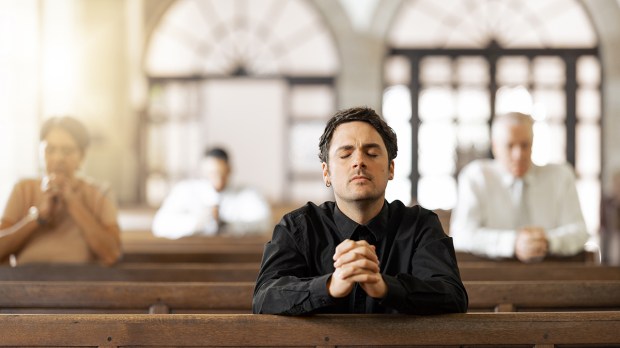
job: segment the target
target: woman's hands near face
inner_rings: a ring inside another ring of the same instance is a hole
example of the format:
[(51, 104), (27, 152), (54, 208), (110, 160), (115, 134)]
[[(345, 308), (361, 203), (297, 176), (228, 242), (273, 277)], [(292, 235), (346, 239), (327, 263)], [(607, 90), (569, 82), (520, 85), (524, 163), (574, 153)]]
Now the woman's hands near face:
[(45, 220), (51, 220), (62, 212), (67, 205), (74, 201), (77, 195), (76, 192), (76, 179), (67, 177), (67, 176), (61, 173), (53, 173), (42, 178), (41, 188), (43, 195), (43, 200), (38, 208), (39, 210), (40, 217)]

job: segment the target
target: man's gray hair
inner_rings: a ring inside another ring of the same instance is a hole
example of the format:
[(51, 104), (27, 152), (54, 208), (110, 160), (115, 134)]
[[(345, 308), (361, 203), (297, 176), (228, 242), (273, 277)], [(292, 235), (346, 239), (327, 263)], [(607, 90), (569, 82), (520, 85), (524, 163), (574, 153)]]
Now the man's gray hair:
[(510, 112), (504, 114), (498, 115), (494, 118), (491, 129), (491, 135), (492, 139), (497, 137), (499, 135), (497, 133), (506, 126), (511, 125), (524, 125), (529, 127), (530, 131), (533, 136), (533, 130), (534, 120), (530, 115), (518, 112)]

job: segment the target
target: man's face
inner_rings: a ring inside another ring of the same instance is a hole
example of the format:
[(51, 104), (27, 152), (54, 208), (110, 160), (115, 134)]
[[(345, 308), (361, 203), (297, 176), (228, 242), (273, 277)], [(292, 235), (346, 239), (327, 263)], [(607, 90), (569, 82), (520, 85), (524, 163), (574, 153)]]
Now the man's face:
[(202, 161), (201, 166), (201, 172), (203, 176), (207, 178), (212, 185), (216, 191), (220, 192), (226, 187), (228, 180), (230, 172), (230, 167), (228, 163), (224, 160), (218, 158), (212, 157), (207, 157)]
[(533, 136), (530, 126), (522, 124), (505, 124), (494, 136), (492, 147), (493, 153), (496, 159), (515, 177), (521, 177), (525, 175), (531, 166), (531, 159)]
[(73, 177), (75, 173), (79, 168), (83, 158), (83, 154), (77, 143), (70, 133), (61, 128), (55, 127), (49, 131), (41, 143), (41, 153), (45, 161), (45, 166), (47, 174), (61, 176), (68, 178)]
[(369, 124), (365, 122), (356, 121), (340, 124), (334, 131), (329, 147), (329, 163), (322, 162), (324, 180), (333, 186), (336, 200), (346, 202), (383, 200), (388, 180), (393, 179), (394, 169), (394, 161), (388, 161), (388, 155), (386, 147), (379, 133)]

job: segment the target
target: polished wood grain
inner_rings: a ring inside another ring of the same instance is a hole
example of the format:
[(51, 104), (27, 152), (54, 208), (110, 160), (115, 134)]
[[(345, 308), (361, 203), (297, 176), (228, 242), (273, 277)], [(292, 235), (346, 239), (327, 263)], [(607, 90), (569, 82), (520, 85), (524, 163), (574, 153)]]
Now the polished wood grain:
[(433, 316), (367, 315), (322, 315), (299, 317), (264, 315), (34, 315), (0, 315), (0, 329), (1, 345), (17, 347), (34, 346), (60, 346), (67, 347), (90, 346), (190, 347), (255, 346), (288, 347), (318, 347), (322, 346), (355, 347), (390, 346), (497, 346), (506, 344), (545, 347), (562, 344), (570, 344), (578, 346), (620, 344), (620, 312), (554, 313), (476, 313)]
[[(147, 262), (143, 263), (121, 263), (112, 267), (104, 267), (94, 264), (86, 265), (54, 264), (35, 264), (16, 267), (0, 266), (0, 281), (12, 280), (17, 281), (71, 280), (84, 281), (143, 281), (166, 282), (208, 282), (239, 281), (244, 282), (256, 280), (260, 266), (257, 262), (245, 263), (239, 262), (227, 263), (223, 262), (209, 263), (192, 262), (188, 263), (173, 262), (156, 263)], [(492, 262), (473, 262), (460, 265), (460, 273), (463, 280), (470, 281), (496, 280), (500, 281), (555, 280), (620, 280), (620, 267), (602, 266), (592, 266), (583, 264), (561, 263), (550, 265), (496, 264)]]
[[(101, 313), (148, 313), (153, 305), (163, 304), (173, 313), (250, 313), (254, 282), (125, 282), (19, 281), (0, 282), (0, 313), (37, 313), (66, 312)], [(470, 311), (497, 311), (512, 310), (521, 311), (600, 310), (620, 310), (620, 281), (471, 281), (464, 283), (468, 293)]]

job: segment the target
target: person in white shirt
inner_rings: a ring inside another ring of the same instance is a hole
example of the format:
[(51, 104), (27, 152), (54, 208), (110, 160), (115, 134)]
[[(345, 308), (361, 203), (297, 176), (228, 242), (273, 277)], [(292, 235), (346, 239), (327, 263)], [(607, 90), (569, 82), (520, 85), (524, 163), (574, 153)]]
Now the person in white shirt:
[(450, 231), (456, 250), (492, 258), (516, 258), (524, 262), (542, 261), (546, 255), (569, 256), (582, 252), (588, 235), (580, 207), (572, 168), (566, 164), (534, 165), (531, 160), (533, 137), (533, 120), (528, 114), (510, 113), (496, 117), (492, 126), (492, 151), (495, 159), (475, 160), (464, 168), (458, 178), (458, 202), (452, 213)]
[(173, 239), (194, 235), (203, 235), (207, 236), (219, 234), (240, 235), (263, 233), (268, 230), (271, 222), (271, 213), (269, 205), (265, 199), (255, 190), (247, 188), (234, 188), (229, 185), (229, 180), (231, 169), (227, 152), (220, 148), (207, 149), (201, 164), (201, 172), (204, 179), (186, 180), (175, 185), (154, 217), (152, 231), (155, 236)]

